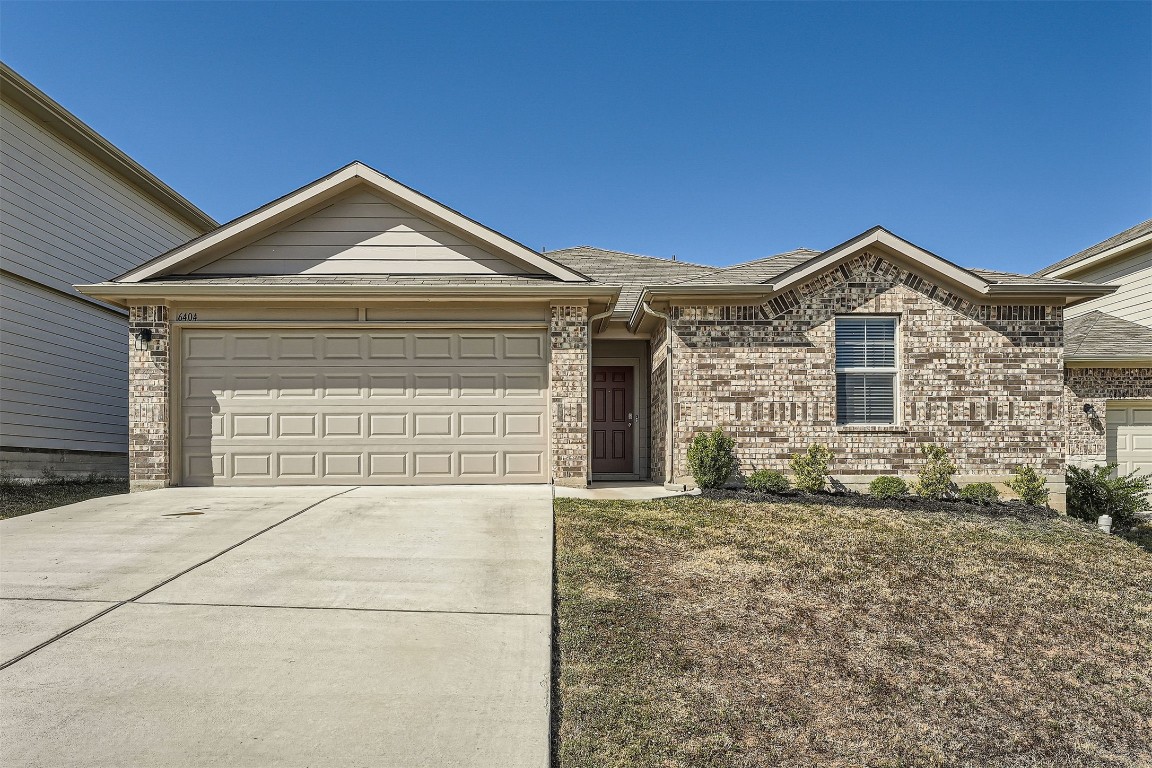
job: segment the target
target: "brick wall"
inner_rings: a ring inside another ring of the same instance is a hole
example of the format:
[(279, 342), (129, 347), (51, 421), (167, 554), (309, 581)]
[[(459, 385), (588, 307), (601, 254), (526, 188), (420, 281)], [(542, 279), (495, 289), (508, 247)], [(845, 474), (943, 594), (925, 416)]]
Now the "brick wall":
[[(168, 486), (170, 479), (169, 456), (169, 332), (168, 309), (163, 306), (131, 306), (129, 317), (129, 465), (130, 487), (132, 491), (147, 490)], [(143, 342), (137, 338), (138, 332), (145, 329), (151, 332), (151, 341)]]
[[(1152, 367), (1126, 367), (1122, 368), (1068, 368), (1065, 372), (1065, 401), (1067, 409), (1067, 451), (1069, 463), (1084, 466), (1107, 463), (1106, 421), (1108, 400), (1137, 399), (1152, 399)], [(1090, 411), (1085, 410), (1085, 405), (1090, 406)]]
[(662, 482), (672, 481), (666, 472), (667, 432), (667, 381), (668, 365), (666, 349), (666, 326), (662, 321), (660, 326), (654, 331), (649, 345), (650, 355), (650, 436), (650, 476), (653, 481)]
[(552, 306), (550, 314), (550, 346), (552, 471), (556, 484), (582, 487), (587, 484), (590, 476), (588, 464), (588, 423), (589, 362), (588, 312), (585, 306)]
[[(785, 468), (791, 455), (812, 443), (824, 443), (834, 452), (832, 471), (838, 475), (914, 474), (921, 464), (920, 445), (939, 442), (952, 452), (962, 476), (1003, 476), (1019, 463), (1031, 464), (1058, 481), (1065, 456), (1061, 307), (976, 305), (878, 256), (865, 253), (764, 305), (672, 306), (674, 336), (674, 475), (686, 478), (686, 448), (694, 433), (719, 425), (734, 435), (742, 468)], [(834, 316), (852, 313), (898, 313), (901, 369), (898, 379), (898, 428), (841, 427), (835, 422)]]

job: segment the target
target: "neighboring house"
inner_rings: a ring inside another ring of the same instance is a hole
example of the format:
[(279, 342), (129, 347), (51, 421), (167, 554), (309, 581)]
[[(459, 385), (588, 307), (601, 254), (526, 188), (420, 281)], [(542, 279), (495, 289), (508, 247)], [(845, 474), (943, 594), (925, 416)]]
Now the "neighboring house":
[(1065, 359), (1068, 400), (1068, 461), (1082, 466), (1115, 461), (1121, 474), (1136, 471), (1152, 473), (1152, 220), (1148, 220), (1036, 273), (1040, 277), (1082, 280), (1115, 286), (1115, 293), (1070, 307), (1065, 314)]
[(1019, 463), (1036, 467), (1063, 491), (1064, 437), (1063, 311), (1067, 304), (1110, 294), (1112, 287), (958, 267), (878, 227), (824, 253), (802, 250), (724, 269), (583, 247), (540, 254), (357, 162), (110, 281), (80, 288), (86, 295), (129, 308), (132, 334), (132, 478), (134, 488), (187, 485), (549, 482), (580, 485), (602, 478), (649, 478), (679, 484), (690, 482), (686, 451), (693, 434), (719, 425), (734, 435), (742, 466), (783, 468), (793, 453), (820, 442), (834, 451), (832, 471), (844, 482), (855, 486), (878, 474), (914, 474), (921, 465), (921, 445), (938, 442), (951, 450), (963, 476), (1002, 480)]
[(217, 226), (215, 222), (5, 65), (0, 63), (0, 146), (3, 155), (0, 164), (0, 369), (0, 472), (29, 476), (49, 468), (60, 473), (126, 473), (128, 373), (126, 311), (76, 293), (72, 284), (104, 280)]

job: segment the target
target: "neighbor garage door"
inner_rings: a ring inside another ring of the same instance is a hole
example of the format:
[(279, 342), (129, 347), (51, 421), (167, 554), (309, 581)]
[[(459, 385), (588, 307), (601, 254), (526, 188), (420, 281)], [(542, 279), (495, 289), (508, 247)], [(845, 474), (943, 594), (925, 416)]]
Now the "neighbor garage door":
[(1125, 474), (1134, 471), (1152, 474), (1152, 401), (1126, 402), (1109, 402), (1106, 416), (1107, 432), (1107, 461), (1118, 463), (1118, 473)]
[(181, 336), (181, 373), (182, 481), (189, 485), (534, 483), (547, 482), (547, 372), (545, 336), (542, 330), (396, 330), (348, 331), (253, 330), (239, 331), (186, 329)]

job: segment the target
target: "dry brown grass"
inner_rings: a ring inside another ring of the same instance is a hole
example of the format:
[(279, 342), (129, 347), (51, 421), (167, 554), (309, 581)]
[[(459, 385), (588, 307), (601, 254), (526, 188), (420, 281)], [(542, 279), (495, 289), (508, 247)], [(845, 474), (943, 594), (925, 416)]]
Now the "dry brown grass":
[(974, 511), (955, 514), (697, 499), (656, 502), (557, 501), (557, 611), (556, 762), (561, 768), (627, 766), (1052, 766), (1152, 766), (1152, 554), (1069, 518), (1010, 519)]

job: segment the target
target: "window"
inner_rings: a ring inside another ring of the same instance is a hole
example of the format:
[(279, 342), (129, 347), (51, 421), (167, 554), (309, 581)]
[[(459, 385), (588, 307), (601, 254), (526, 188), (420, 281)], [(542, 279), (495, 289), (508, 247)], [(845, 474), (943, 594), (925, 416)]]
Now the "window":
[(896, 317), (854, 317), (837, 317), (835, 328), (837, 404), (837, 421), (843, 424), (895, 424), (896, 352)]

